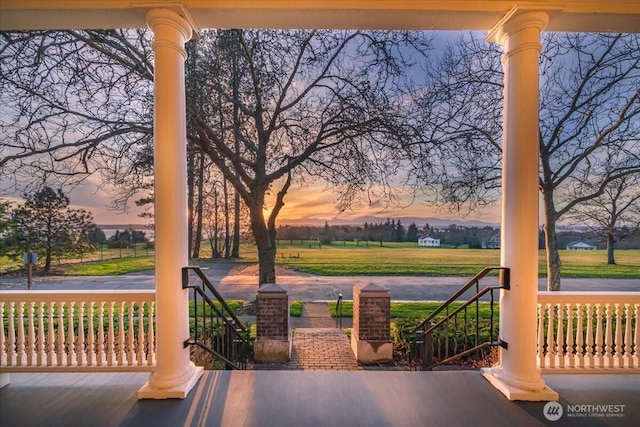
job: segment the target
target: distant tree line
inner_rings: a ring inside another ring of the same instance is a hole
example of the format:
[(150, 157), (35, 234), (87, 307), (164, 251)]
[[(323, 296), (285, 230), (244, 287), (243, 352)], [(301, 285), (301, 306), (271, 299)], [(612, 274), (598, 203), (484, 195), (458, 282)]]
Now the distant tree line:
[(393, 219), (389, 218), (384, 222), (379, 223), (365, 222), (362, 226), (346, 225), (329, 225), (327, 221), (323, 227), (313, 226), (293, 226), (285, 225), (277, 228), (277, 240), (282, 241), (290, 241), (291, 245), (296, 241), (317, 240), (322, 244), (329, 244), (335, 241), (339, 242), (354, 241), (359, 244), (359, 242), (375, 242), (381, 245), (386, 242), (411, 242), (416, 243), (419, 237), (428, 235), (440, 239), (442, 244), (456, 247), (466, 245), (471, 248), (481, 248), (486, 246), (486, 242), (493, 237), (498, 235), (499, 231), (493, 227), (467, 227), (454, 224), (444, 227), (433, 227), (427, 223), (419, 228), (414, 221), (405, 228), (400, 219)]

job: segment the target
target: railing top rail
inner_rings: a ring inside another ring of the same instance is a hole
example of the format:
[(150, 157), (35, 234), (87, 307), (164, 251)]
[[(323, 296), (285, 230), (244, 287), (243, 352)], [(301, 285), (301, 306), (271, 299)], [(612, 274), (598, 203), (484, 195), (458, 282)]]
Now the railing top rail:
[[(472, 287), (475, 285), (483, 278), (492, 271), (496, 270), (501, 271), (508, 271), (507, 267), (498, 266), (484, 267), (482, 270), (471, 278), (446, 301), (444, 302), (417, 326), (415, 330), (422, 328), (425, 324), (435, 318), (438, 314)], [(509, 283), (505, 283), (505, 287), (508, 287)]]
[[(477, 302), (477, 300), (486, 294), (493, 290), (500, 289), (500, 287), (485, 287), (468, 300), (460, 303), (460, 306), (456, 307), (457, 308), (450, 312), (446, 316), (425, 330), (424, 333), (428, 333), (429, 331), (434, 329), (444, 323), (449, 319), (453, 318), (455, 315), (471, 305)], [(420, 326), (413, 331), (414, 334), (417, 330), (423, 325), (424, 321)]]
[(0, 293), (0, 301), (7, 302), (42, 302), (57, 301), (62, 299), (76, 302), (91, 300), (96, 301), (111, 301), (116, 302), (125, 301), (136, 301), (140, 300), (151, 301), (155, 300), (155, 290), (30, 290), (22, 290), (18, 291), (12, 290), (2, 290)]
[(538, 303), (580, 303), (589, 304), (612, 303), (640, 303), (640, 292), (600, 292), (596, 291), (590, 292), (576, 292), (554, 291), (542, 291), (538, 293)]

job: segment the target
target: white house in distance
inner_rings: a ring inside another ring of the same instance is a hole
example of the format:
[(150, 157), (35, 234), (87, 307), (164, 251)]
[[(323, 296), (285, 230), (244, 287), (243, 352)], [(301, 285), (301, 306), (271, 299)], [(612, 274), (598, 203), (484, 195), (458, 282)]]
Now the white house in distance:
[(422, 236), (418, 238), (418, 245), (424, 247), (439, 247), (440, 245), (440, 239), (431, 237), (432, 236)]
[(568, 250), (596, 250), (598, 246), (581, 241), (576, 241), (567, 245), (566, 248)]

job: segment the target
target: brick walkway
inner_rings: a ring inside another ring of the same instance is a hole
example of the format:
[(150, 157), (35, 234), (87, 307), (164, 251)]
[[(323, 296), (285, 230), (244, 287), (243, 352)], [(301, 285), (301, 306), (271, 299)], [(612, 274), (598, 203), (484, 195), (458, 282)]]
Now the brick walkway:
[(303, 306), (301, 316), (298, 318), (291, 318), (293, 328), (336, 328), (336, 320), (330, 316), (328, 305), (326, 302), (305, 302)]
[(333, 328), (299, 328), (294, 331), (292, 347), (292, 359), (287, 365), (286, 369), (293, 370), (362, 370), (363, 368), (359, 366), (352, 351), (348, 337), (341, 329)]
[(291, 359), (288, 363), (276, 364), (256, 364), (251, 367), (257, 370), (312, 370), (316, 371), (329, 370), (344, 371), (364, 369), (359, 366), (351, 349), (350, 340), (343, 330), (336, 328), (336, 320), (330, 317), (328, 306), (326, 302), (320, 303), (304, 302), (301, 318), (291, 318), (293, 330), (292, 349)]

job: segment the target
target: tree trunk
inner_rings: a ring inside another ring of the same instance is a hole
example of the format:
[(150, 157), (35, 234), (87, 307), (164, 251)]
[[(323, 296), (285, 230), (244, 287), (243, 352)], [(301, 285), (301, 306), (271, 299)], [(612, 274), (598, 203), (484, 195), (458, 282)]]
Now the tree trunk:
[(557, 220), (552, 201), (546, 200), (549, 194), (545, 193), (545, 203), (544, 210), (545, 222), (544, 226), (546, 253), (547, 269), (547, 291), (559, 291), (561, 287), (560, 275), (561, 269), (561, 262), (558, 249), (556, 230), (556, 220)]
[(614, 256), (614, 252), (615, 240), (613, 234), (607, 234), (607, 264), (614, 265), (616, 264)]
[(256, 197), (257, 200), (249, 206), (249, 210), (251, 223), (251, 227), (255, 240), (258, 252), (259, 266), (259, 286), (276, 282), (275, 265), (276, 252), (275, 237), (275, 230), (269, 230), (264, 218), (262, 198)]
[(237, 190), (234, 195), (234, 212), (233, 235), (233, 239), (231, 255), (232, 258), (239, 258), (240, 232), (240, 197)]
[(195, 249), (193, 255), (191, 253), (193, 247), (194, 223), (194, 200), (195, 196), (194, 189), (194, 160), (195, 152), (192, 150), (188, 150), (187, 171), (187, 189), (188, 211), (187, 209), (188, 217), (188, 252), (187, 257), (192, 256), (193, 258), (197, 258), (197, 254), (195, 254)]
[(225, 223), (225, 228), (224, 251), (224, 258), (227, 259), (230, 257), (230, 226), (229, 203), (228, 184), (226, 179), (224, 179), (223, 182), (224, 209)]
[(203, 214), (204, 188), (204, 176), (205, 158), (204, 153), (200, 153), (200, 159), (198, 173), (198, 191), (195, 214), (196, 222), (196, 227), (193, 246), (193, 254), (192, 258), (196, 259), (199, 258), (200, 247), (202, 243)]
[(220, 257), (218, 241), (219, 229), (218, 205), (218, 194), (217, 189), (214, 189), (214, 217), (213, 240), (213, 245), (212, 258), (218, 258)]

